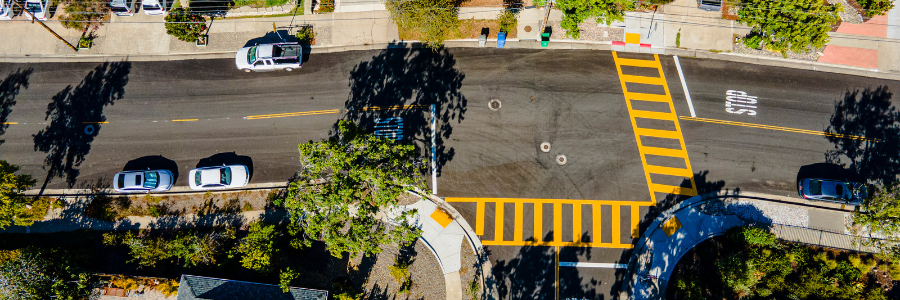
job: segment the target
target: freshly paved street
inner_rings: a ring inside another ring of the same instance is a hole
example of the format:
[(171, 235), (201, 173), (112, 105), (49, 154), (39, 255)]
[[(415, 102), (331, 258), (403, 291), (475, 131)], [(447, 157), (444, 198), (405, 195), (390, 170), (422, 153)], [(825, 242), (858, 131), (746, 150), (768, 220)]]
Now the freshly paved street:
[[(678, 195), (650, 191), (656, 186), (683, 187), (682, 195), (725, 189), (793, 196), (799, 167), (825, 161), (825, 153), (835, 147), (822, 134), (847, 92), (883, 87), (898, 91), (898, 82), (828, 73), (679, 57), (692, 105), (687, 101), (674, 58), (660, 55), (657, 69), (632, 67), (627, 59), (653, 60), (653, 55), (591, 51), (550, 51), (515, 49), (451, 49), (434, 54), (429, 50), (392, 49), (311, 55), (301, 71), (247, 74), (237, 71), (231, 59), (160, 62), (115, 62), (88, 76), (101, 63), (0, 64), (0, 121), (7, 123), (5, 133), (0, 129), (0, 156), (42, 182), (51, 169), (64, 176), (50, 179), (47, 188), (66, 188), (69, 174), (74, 187), (108, 183), (113, 173), (139, 164), (137, 158), (160, 155), (176, 164), (181, 175), (198, 165), (235, 161), (252, 162), (252, 182), (287, 181), (298, 168), (297, 143), (326, 138), (338, 119), (349, 118), (370, 126), (379, 118), (401, 117), (405, 140), (421, 145), (423, 160), (430, 154), (430, 104), (438, 105), (438, 193), (460, 211), (482, 239), (489, 252), (502, 299), (613, 299), (623, 272), (616, 264), (626, 264), (633, 240), (662, 207), (668, 207)], [(626, 103), (623, 84), (631, 95), (670, 93), (672, 102), (630, 98)], [(665, 81), (640, 83), (635, 75), (655, 77), (658, 69), (664, 73)], [(669, 139), (654, 138), (650, 129), (679, 131)], [(657, 155), (660, 148), (678, 149), (681, 141), (687, 154)], [(556, 267), (571, 262), (596, 263), (590, 267)], [(7, 95), (16, 81), (24, 83), (18, 95)], [(487, 105), (492, 98), (500, 101), (500, 108), (493, 110)], [(176, 185), (187, 185), (187, 176), (179, 176)], [(544, 141), (552, 145), (546, 153), (539, 148)], [(565, 155), (565, 164), (558, 164), (558, 155)], [(693, 184), (683, 172), (694, 175)]]

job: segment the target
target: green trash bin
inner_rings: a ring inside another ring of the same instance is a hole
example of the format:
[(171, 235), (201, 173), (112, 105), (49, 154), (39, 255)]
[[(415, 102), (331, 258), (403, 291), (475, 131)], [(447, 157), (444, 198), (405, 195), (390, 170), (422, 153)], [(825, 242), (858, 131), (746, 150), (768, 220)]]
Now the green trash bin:
[(547, 47), (549, 43), (550, 33), (548, 32), (545, 32), (541, 33), (541, 46), (543, 47)]

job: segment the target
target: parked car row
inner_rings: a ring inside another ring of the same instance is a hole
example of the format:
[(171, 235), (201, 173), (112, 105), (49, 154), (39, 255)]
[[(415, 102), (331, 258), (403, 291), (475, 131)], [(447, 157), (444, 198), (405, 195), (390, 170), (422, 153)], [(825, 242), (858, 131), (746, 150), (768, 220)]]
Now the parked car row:
[[(53, 0), (25, 0), (24, 8), (31, 14), (23, 13), (28, 20), (32, 20), (32, 15), (38, 20), (47, 20), (49, 11)], [(141, 7), (146, 15), (164, 15), (171, 6), (172, 0), (141, 0)], [(109, 4), (112, 12), (118, 16), (133, 16), (135, 12), (135, 7), (137, 0), (111, 0)], [(8, 20), (14, 17), (14, 10), (15, 4), (12, 2), (18, 0), (0, 0), (0, 20)]]
[[(189, 173), (189, 185), (191, 190), (212, 190), (245, 187), (249, 182), (250, 176), (249, 167), (242, 165), (223, 165), (221, 166), (204, 167), (192, 169)], [(171, 171), (167, 170), (148, 170), (144, 171), (124, 171), (116, 173), (113, 178), (113, 188), (116, 192), (123, 193), (140, 193), (161, 192), (170, 190), (174, 184), (174, 177)]]

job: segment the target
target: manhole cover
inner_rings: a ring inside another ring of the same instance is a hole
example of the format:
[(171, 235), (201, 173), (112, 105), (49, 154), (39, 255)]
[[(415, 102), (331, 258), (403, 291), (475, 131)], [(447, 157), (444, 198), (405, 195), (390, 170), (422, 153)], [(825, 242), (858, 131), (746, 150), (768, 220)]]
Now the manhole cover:
[(557, 164), (561, 165), (565, 165), (567, 161), (567, 159), (565, 155), (559, 154), (561, 155), (557, 155), (556, 160)]
[(540, 150), (545, 153), (550, 151), (551, 147), (550, 143), (546, 142), (540, 144)]
[(84, 133), (87, 135), (92, 135), (94, 134), (96, 129), (95, 129), (94, 125), (87, 125), (84, 130)]
[(500, 109), (501, 108), (501, 104), (499, 100), (497, 99), (493, 99), (489, 101), (489, 107), (492, 111), (496, 111)]
[(532, 29), (531, 26), (525, 26), (524, 30), (526, 31), (524, 32), (531, 32)]

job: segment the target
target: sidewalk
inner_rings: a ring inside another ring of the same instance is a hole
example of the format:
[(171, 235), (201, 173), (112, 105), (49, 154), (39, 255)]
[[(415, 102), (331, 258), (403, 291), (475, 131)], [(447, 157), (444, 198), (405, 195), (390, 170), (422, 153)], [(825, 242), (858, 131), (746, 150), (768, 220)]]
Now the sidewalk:
[(845, 209), (831, 208), (818, 208), (795, 204), (790, 202), (802, 203), (806, 201), (798, 199), (794, 201), (770, 201), (760, 198), (761, 194), (755, 194), (753, 198), (742, 195), (724, 195), (712, 194), (698, 196), (685, 200), (659, 215), (648, 227), (636, 245), (623, 282), (622, 299), (663, 299), (669, 278), (681, 257), (698, 244), (712, 237), (724, 234), (730, 228), (755, 224), (767, 225), (778, 238), (782, 240), (839, 249), (874, 253), (875, 249), (853, 245), (851, 236), (845, 227), (851, 213)]

